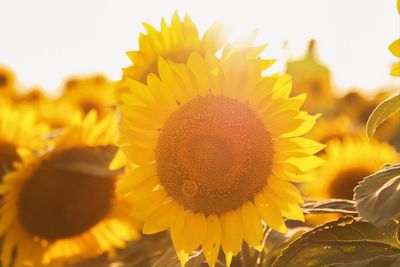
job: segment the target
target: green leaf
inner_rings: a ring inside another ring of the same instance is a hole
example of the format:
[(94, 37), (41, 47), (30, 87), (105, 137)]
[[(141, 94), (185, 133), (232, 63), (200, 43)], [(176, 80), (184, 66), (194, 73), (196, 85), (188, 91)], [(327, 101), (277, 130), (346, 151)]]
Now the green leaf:
[(396, 267), (400, 266), (400, 254), (394, 254), (392, 255), (380, 255), (352, 262), (353, 263), (343, 263), (331, 265), (330, 267), (375, 267), (379, 266), (392, 267)]
[(398, 237), (399, 224), (393, 221), (383, 228), (379, 228), (365, 221), (348, 216), (317, 227), (306, 233), (301, 236), (289, 245), (275, 261), (272, 267), (291, 267), (306, 266), (310, 267), (329, 266), (334, 266), (338, 264), (346, 264), (365, 259), (370, 257), (396, 255), (400, 253), (400, 245)]
[(377, 106), (372, 112), (368, 120), (366, 128), (367, 135), (370, 139), (372, 137), (377, 127), (382, 123), (392, 114), (397, 110), (400, 108), (400, 95), (398, 95), (384, 101)]
[(396, 215), (400, 213), (400, 164), (395, 165), (388, 165), (381, 170), (363, 179), (354, 190), (355, 193), (356, 207), (360, 215), (369, 221), (379, 226), (383, 225)]
[(282, 233), (275, 231), (271, 231), (266, 240), (264, 250), (263, 249), (260, 259), (259, 257), (260, 266), (263, 266), (267, 267), (271, 266), (274, 261), (281, 255), (282, 251), (288, 247), (290, 243), (291, 243), (304, 233), (312, 229), (311, 227), (303, 226), (298, 227), (290, 228), (289, 227), (287, 233)]
[(355, 202), (351, 200), (343, 199), (329, 199), (325, 200), (317, 200), (319, 201), (307, 200), (302, 206), (303, 212), (306, 214), (322, 214), (331, 213), (352, 214), (356, 214), (358, 213), (355, 207)]

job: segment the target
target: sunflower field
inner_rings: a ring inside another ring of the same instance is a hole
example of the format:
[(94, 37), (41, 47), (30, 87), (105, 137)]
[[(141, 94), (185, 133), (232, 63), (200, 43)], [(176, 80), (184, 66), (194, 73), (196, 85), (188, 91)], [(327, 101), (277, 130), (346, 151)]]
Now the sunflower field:
[[(257, 35), (251, 32), (244, 38), (232, 41), (224, 23), (214, 22), (203, 33), (189, 16), (176, 12), (156, 26), (143, 22), (145, 31), (137, 36), (137, 49), (126, 53), (132, 64), (123, 68), (120, 79), (112, 80), (100, 73), (66, 78), (57, 97), (52, 97), (39, 87), (22, 90), (16, 73), (5, 65), (0, 65), (0, 267), (65, 267), (291, 267), (400, 266), (400, 111), (400, 87), (378, 91), (368, 97), (363, 91), (353, 90), (340, 95), (335, 92), (329, 68), (321, 63), (316, 53), (317, 40), (310, 40), (305, 57), (287, 61), (285, 73), (264, 74), (277, 61), (261, 55), (268, 47), (255, 41)], [(389, 75), (400, 77), (400, 38), (386, 45), (397, 61)], [(397, 0), (397, 10), (400, 16), (400, 0)]]

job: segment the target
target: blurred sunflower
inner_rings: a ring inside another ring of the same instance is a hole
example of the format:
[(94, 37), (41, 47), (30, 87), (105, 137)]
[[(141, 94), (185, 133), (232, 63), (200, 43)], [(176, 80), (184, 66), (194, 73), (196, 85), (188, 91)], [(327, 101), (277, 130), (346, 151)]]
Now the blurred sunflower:
[(5, 95), (9, 97), (13, 97), (16, 92), (15, 91), (16, 84), (16, 79), (14, 74), (10, 69), (5, 66), (0, 65), (0, 95), (4, 94)]
[[(37, 108), (38, 120), (46, 123), (53, 129), (61, 129), (68, 126), (73, 122), (76, 115), (81, 114), (81, 110), (75, 105), (68, 101), (64, 98), (56, 100), (48, 99), (39, 102)], [(68, 114), (68, 116), (65, 115)]]
[(34, 106), (38, 105), (41, 101), (43, 101), (47, 99), (47, 95), (45, 94), (43, 89), (39, 87), (33, 87), (35, 88), (31, 88), (28, 92), (21, 94), (17, 95), (15, 99), (15, 102), (21, 104), (34, 105)]
[(243, 240), (258, 250), (262, 250), (263, 228), (261, 220), (277, 231), (285, 232), (286, 228), (283, 217), (304, 221), (303, 213), (299, 205), (303, 200), (298, 190), (291, 182), (304, 182), (310, 178), (303, 173), (320, 165), (322, 161), (313, 154), (322, 149), (323, 145), (299, 136), (309, 131), (317, 118), (299, 110), (306, 96), (289, 97), (292, 84), (289, 76), (261, 77), (261, 71), (265, 65), (258, 55), (264, 48), (247, 46), (229, 46), (223, 51), (221, 61), (211, 53), (207, 53), (204, 59), (197, 51), (190, 55), (187, 64), (177, 64), (160, 58), (158, 62), (158, 76), (149, 74), (146, 85), (132, 79), (127, 80), (132, 92), (122, 96), (120, 132), (120, 145), (132, 165), (117, 189), (128, 195), (134, 203), (133, 213), (145, 220), (143, 233), (151, 234), (169, 229), (176, 252), (183, 266), (188, 258), (188, 254), (201, 245), (208, 264), (214, 267), (221, 245), (225, 254), (227, 267), (231, 264), (232, 257), (240, 251)]
[(315, 126), (307, 135), (308, 138), (312, 139), (324, 144), (328, 143), (330, 140), (335, 139), (343, 140), (345, 138), (349, 136), (358, 136), (361, 132), (352, 122), (349, 117), (343, 115), (339, 115), (341, 116), (335, 117), (321, 118)]
[(342, 97), (336, 99), (334, 106), (335, 110), (334, 112), (336, 116), (345, 115), (349, 117), (354, 123), (359, 123), (365, 119), (365, 115), (367, 114), (366, 110), (371, 108), (368, 99), (364, 95), (361, 90), (357, 89), (352, 89)]
[(365, 177), (382, 168), (384, 164), (390, 164), (399, 161), (400, 157), (393, 147), (385, 143), (381, 143), (375, 140), (369, 140), (366, 138), (346, 138), (342, 141), (336, 140), (329, 142), (322, 157), (325, 161), (324, 165), (314, 170), (311, 174), (320, 182), (305, 184), (303, 188), (306, 195), (312, 198), (319, 199), (336, 198), (349, 199), (353, 199), (353, 188)]
[(71, 103), (80, 109), (81, 113), (84, 115), (88, 114), (91, 110), (95, 110), (100, 118), (114, 112), (115, 99), (114, 92), (107, 80), (104, 76), (98, 75), (90, 77), (78, 77), (68, 80), (63, 90), (63, 94), (61, 99)]
[(13, 162), (20, 160), (20, 158), (17, 153), (17, 148), (34, 149), (34, 150), (39, 149), (44, 145), (43, 140), (48, 132), (47, 124), (39, 123), (38, 122), (32, 109), (18, 109), (12, 106), (11, 103), (0, 101), (0, 181), (4, 174), (13, 169)]
[(184, 20), (181, 21), (177, 12), (175, 12), (172, 18), (171, 24), (169, 27), (164, 20), (161, 21), (161, 30), (157, 31), (154, 27), (146, 23), (142, 23), (148, 34), (140, 34), (139, 39), (139, 50), (133, 51), (127, 53), (133, 64), (123, 70), (125, 76), (139, 81), (145, 84), (148, 74), (153, 73), (157, 75), (158, 72), (157, 63), (160, 56), (167, 60), (170, 60), (177, 63), (186, 63), (190, 54), (195, 51), (204, 56), (207, 51), (214, 52), (220, 49), (227, 39), (227, 35), (220, 23), (213, 24), (205, 33), (200, 40), (197, 28), (188, 15), (185, 15)]
[(130, 207), (130, 202), (115, 193), (114, 189), (120, 176), (120, 171), (108, 171), (108, 165), (116, 150), (114, 145), (116, 125), (112, 115), (97, 123), (95, 112), (90, 112), (82, 121), (78, 115), (75, 121), (56, 142), (54, 150), (46, 152), (38, 156), (28, 153), (20, 153), (23, 162), (16, 166), (16, 170), (6, 175), (0, 189), (4, 200), (0, 212), (0, 234), (3, 238), (3, 245), (1, 255), (3, 266), (9, 266), (14, 260), (14, 266), (43, 266), (51, 264), (61, 265), (67, 262), (72, 262), (97, 255), (115, 248), (124, 247), (126, 241), (137, 237), (136, 222), (129, 213)]

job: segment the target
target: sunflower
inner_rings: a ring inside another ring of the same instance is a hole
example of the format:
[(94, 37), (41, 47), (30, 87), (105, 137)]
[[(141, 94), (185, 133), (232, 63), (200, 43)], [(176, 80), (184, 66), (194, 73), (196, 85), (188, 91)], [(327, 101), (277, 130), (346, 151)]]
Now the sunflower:
[(107, 80), (104, 76), (100, 75), (93, 75), (95, 76), (83, 77), (78, 77), (72, 78), (67, 81), (63, 89), (63, 93), (61, 100), (70, 102), (78, 108), (84, 116), (85, 115), (92, 110), (95, 110), (99, 116), (101, 118), (109, 114), (114, 113), (114, 109), (115, 101), (114, 92)]
[(96, 112), (90, 112), (83, 120), (78, 116), (75, 121), (56, 142), (54, 149), (38, 156), (28, 153), (20, 153), (23, 163), (16, 165), (16, 170), (6, 175), (0, 189), (4, 200), (0, 212), (0, 234), (4, 240), (1, 256), (3, 266), (8, 266), (14, 261), (14, 266), (35, 266), (58, 265), (79, 260), (97, 255), (115, 248), (124, 247), (126, 240), (137, 238), (136, 221), (129, 213), (130, 207), (130, 202), (114, 192), (115, 187), (120, 175), (120, 171), (108, 171), (109, 162), (116, 150), (115, 143), (116, 123), (111, 115), (97, 123)]
[(25, 104), (36, 105), (40, 102), (45, 100), (48, 98), (43, 89), (39, 87), (32, 87), (28, 92), (21, 94), (17, 95), (15, 99), (15, 102)]
[(375, 172), (387, 164), (398, 162), (400, 158), (398, 154), (393, 147), (385, 143), (381, 143), (376, 140), (371, 140), (361, 138), (346, 138), (342, 141), (336, 140), (329, 142), (322, 157), (325, 161), (324, 165), (314, 170), (311, 175), (318, 179), (319, 183), (311, 183), (304, 185), (304, 191), (307, 196), (318, 199), (336, 198), (349, 199), (353, 199), (353, 188), (365, 177)]
[[(37, 108), (38, 120), (46, 123), (53, 129), (61, 129), (70, 125), (74, 122), (74, 118), (77, 114), (81, 114), (81, 110), (75, 105), (69, 101), (64, 98), (55, 100), (51, 99), (46, 99), (38, 103)], [(68, 114), (68, 116), (65, 115)]]
[(20, 160), (20, 158), (17, 153), (17, 149), (20, 148), (30, 149), (34, 150), (43, 148), (44, 143), (43, 140), (48, 131), (47, 125), (42, 123), (38, 123), (36, 116), (32, 109), (18, 109), (12, 106), (9, 102), (0, 100), (0, 181), (4, 174), (13, 169), (13, 162)]
[(342, 97), (336, 99), (334, 106), (335, 106), (334, 115), (340, 116), (341, 115), (345, 115), (349, 117), (353, 122), (360, 123), (364, 119), (367, 113), (367, 108), (369, 111), (370, 107), (369, 101), (366, 97), (361, 90), (353, 88)]
[(4, 94), (5, 95), (9, 97), (13, 97), (16, 92), (15, 91), (16, 84), (16, 79), (14, 74), (8, 67), (0, 65), (0, 95)]
[(283, 217), (299, 220), (305, 220), (299, 205), (303, 200), (297, 189), (291, 182), (303, 182), (309, 179), (305, 172), (321, 164), (321, 160), (313, 154), (322, 149), (323, 145), (299, 136), (309, 131), (317, 118), (299, 110), (305, 99), (305, 95), (289, 97), (292, 83), (288, 75), (264, 77), (260, 73), (265, 65), (258, 55), (264, 49), (247, 45), (229, 45), (223, 51), (221, 61), (211, 53), (206, 53), (204, 58), (195, 51), (189, 57), (187, 64), (177, 64), (160, 58), (157, 65), (159, 77), (153, 74), (148, 76), (146, 85), (132, 79), (127, 79), (132, 93), (122, 95), (120, 131), (120, 145), (132, 165), (117, 189), (131, 198), (134, 204), (133, 212), (144, 221), (143, 233), (150, 234), (169, 229), (176, 252), (183, 267), (190, 252), (201, 246), (209, 265), (214, 267), (221, 245), (225, 254), (227, 266), (239, 251), (243, 240), (258, 250), (262, 249), (263, 230), (262, 221), (277, 231), (285, 232), (286, 228)]
[(167, 60), (170, 60), (177, 63), (186, 63), (191, 52), (195, 51), (204, 56), (207, 51), (214, 52), (220, 49), (225, 42), (227, 38), (226, 32), (223, 30), (223, 26), (219, 23), (213, 24), (205, 33), (202, 38), (199, 39), (197, 27), (187, 14), (182, 21), (176, 11), (172, 18), (171, 24), (169, 27), (164, 20), (161, 21), (161, 30), (159, 31), (149, 24), (142, 23), (148, 34), (140, 34), (139, 39), (139, 50), (133, 51), (127, 53), (133, 64), (123, 70), (125, 76), (139, 81), (145, 83), (148, 74), (152, 73), (157, 74), (157, 63), (160, 56)]
[(361, 134), (361, 130), (357, 129), (358, 127), (352, 123), (351, 119), (345, 115), (341, 115), (337, 117), (330, 117), (326, 118), (322, 117), (313, 129), (309, 133), (307, 136), (311, 139), (315, 140), (324, 144), (328, 143), (331, 139), (337, 139), (342, 140), (349, 136), (356, 136)]

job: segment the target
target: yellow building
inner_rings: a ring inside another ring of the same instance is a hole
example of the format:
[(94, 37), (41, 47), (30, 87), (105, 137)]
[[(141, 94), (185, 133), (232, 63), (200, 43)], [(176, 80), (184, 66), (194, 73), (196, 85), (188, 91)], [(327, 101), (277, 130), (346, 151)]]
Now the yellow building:
[(293, 76), (293, 89), (292, 94), (295, 95), (306, 93), (307, 97), (304, 107), (307, 111), (328, 113), (331, 109), (333, 100), (333, 94), (331, 84), (331, 74), (328, 68), (320, 63), (316, 55), (315, 48), (316, 44), (315, 40), (310, 40), (307, 53), (302, 59), (291, 61), (288, 62), (286, 72)]

